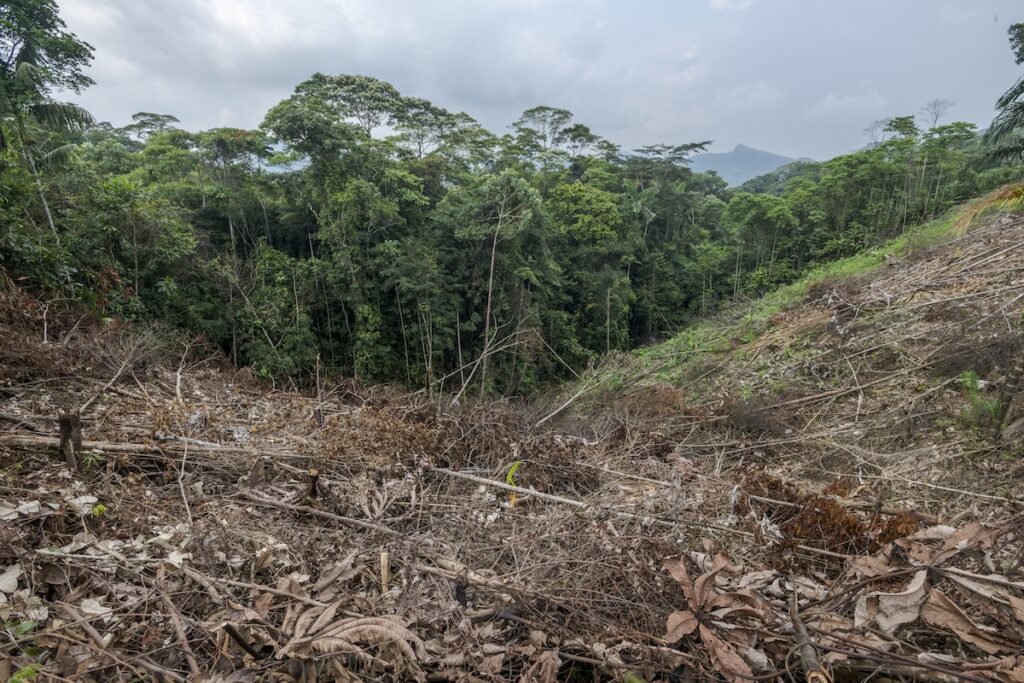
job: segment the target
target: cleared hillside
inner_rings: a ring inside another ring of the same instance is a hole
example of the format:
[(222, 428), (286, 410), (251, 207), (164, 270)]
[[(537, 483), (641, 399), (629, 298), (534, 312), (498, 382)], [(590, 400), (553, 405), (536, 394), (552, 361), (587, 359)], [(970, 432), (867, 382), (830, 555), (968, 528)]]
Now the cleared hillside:
[[(1003, 479), (1004, 474), (1020, 471), (1021, 434), (1024, 430), (1019, 402), (1009, 400), (1017, 389), (1024, 303), (1024, 219), (1003, 215), (964, 231), (958, 212), (879, 249), (826, 266), (798, 282), (690, 328), (668, 342), (624, 358), (595, 374), (581, 401), (586, 412), (614, 397), (666, 392), (676, 395), (681, 410), (672, 429), (693, 432), (672, 444), (676, 454), (701, 461), (711, 457), (724, 465), (760, 463), (811, 483), (844, 479), (883, 501), (895, 494), (917, 507), (941, 511), (943, 505), (963, 503), (962, 495), (1003, 503), (1021, 494), (1019, 479)], [(958, 490), (969, 481), (971, 492)]]
[[(491, 403), (452, 408), (447, 401), (380, 388), (328, 385), (315, 395), (267, 390), (199, 344), (47, 307), (6, 283), (0, 308), (0, 520), (0, 606), (6, 623), (5, 666), (78, 680), (526, 680), (774, 680), (802, 670), (806, 680), (860, 680), (874, 672), (917, 680), (1024, 681), (1023, 468), (1018, 424), (996, 430), (993, 402), (1010, 388), (1024, 302), (1024, 218), (1001, 217), (956, 237), (946, 223), (700, 325), (668, 343), (608, 364), (551, 405)], [(61, 450), (58, 416), (81, 411), (82, 448), (69, 439), (74, 468)]]

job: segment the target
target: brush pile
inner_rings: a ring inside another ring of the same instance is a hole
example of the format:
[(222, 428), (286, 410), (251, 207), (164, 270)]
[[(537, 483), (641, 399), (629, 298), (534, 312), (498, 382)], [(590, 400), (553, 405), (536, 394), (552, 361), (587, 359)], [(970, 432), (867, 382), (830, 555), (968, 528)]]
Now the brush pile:
[(688, 383), (628, 387), (595, 412), (494, 402), (457, 407), (424, 396), (344, 384), (314, 394), (266, 390), (198, 344), (168, 343), (165, 332), (96, 323), (48, 310), (8, 285), (0, 307), (0, 521), (0, 680), (327, 681), (592, 681), (807, 680), (1024, 681), (1024, 479), (1013, 431), (1013, 408), (985, 408), (1010, 385), (1024, 291), (1024, 228), (1017, 222), (987, 228), (891, 267), (873, 281), (829, 283), (798, 308), (779, 315), (753, 340), (700, 358)]

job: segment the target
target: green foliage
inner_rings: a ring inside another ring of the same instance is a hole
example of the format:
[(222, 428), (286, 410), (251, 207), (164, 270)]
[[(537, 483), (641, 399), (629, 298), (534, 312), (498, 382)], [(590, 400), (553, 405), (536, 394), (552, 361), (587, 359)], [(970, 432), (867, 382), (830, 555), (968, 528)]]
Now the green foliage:
[(10, 621), (5, 622), (4, 627), (10, 631), (16, 639), (20, 639), (32, 633), (38, 627), (38, 622), (30, 619), (22, 620), (15, 619)]
[(597, 245), (607, 244), (620, 237), (622, 218), (620, 205), (613, 193), (582, 183), (563, 183), (554, 188), (548, 201), (548, 211), (562, 231), (578, 243), (587, 243)]
[[(11, 619), (4, 622), (3, 626), (15, 640), (24, 640), (33, 633), (39, 625), (37, 621), (29, 619)], [(35, 680), (41, 668), (40, 664), (32, 663), (22, 667), (12, 674), (9, 680), (11, 683)], [(40, 653), (39, 647), (30, 644), (34, 641), (20, 645), (21, 651), (26, 654), (36, 656)]]
[[(367, 76), (314, 74), (267, 112), (259, 130), (223, 128), (197, 132), (182, 131), (171, 114), (140, 112), (123, 128), (91, 123), (86, 113), (52, 102), (50, 92), (86, 87), (91, 48), (64, 30), (53, 0), (18, 0), (0, 7), (0, 44), (30, 46), (0, 70), (0, 268), (40, 293), (79, 298), (98, 315), (156, 319), (203, 335), (267, 381), (307, 378), (319, 357), (329, 370), (369, 381), (397, 381), (433, 392), (472, 389), (507, 394), (534, 390), (593, 363), (603, 354), (670, 336), (726, 301), (766, 295), (758, 310), (768, 312), (799, 292), (809, 274), (874, 267), (883, 256), (875, 247), (978, 193), (1024, 177), (1021, 166), (987, 161), (972, 125), (958, 122), (923, 130), (909, 115), (888, 119), (878, 146), (821, 163), (801, 162), (731, 192), (717, 175), (693, 173), (687, 160), (709, 143), (654, 144), (625, 153), (562, 108), (532, 107), (499, 138), (465, 113), (454, 113)], [(720, 344), (699, 334), (698, 346)], [(743, 334), (758, 334), (756, 321)]]
[(1015, 57), (1015, 63), (1019, 65), (1024, 63), (1024, 23), (1015, 23), (1008, 28), (1008, 31), (1011, 49)]
[(84, 469), (88, 471), (94, 471), (100, 468), (103, 463), (106, 461), (94, 451), (87, 451), (82, 458), (82, 464)]
[(41, 668), (41, 665), (37, 663), (33, 663), (20, 669), (11, 676), (10, 683), (22, 683), (28, 681), (34, 681)]
[(998, 419), (1000, 404), (998, 397), (991, 397), (984, 395), (980, 378), (975, 372), (968, 370), (960, 374), (959, 381), (967, 403), (962, 414), (961, 419), (966, 426), (979, 430), (986, 430), (991, 428), (994, 421)]

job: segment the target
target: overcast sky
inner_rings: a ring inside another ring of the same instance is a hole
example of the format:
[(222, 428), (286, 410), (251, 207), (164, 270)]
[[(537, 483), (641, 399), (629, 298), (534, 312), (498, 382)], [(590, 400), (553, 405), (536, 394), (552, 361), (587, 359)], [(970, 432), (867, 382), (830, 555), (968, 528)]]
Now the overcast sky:
[(258, 126), (266, 110), (314, 72), (365, 74), (392, 82), (403, 94), (424, 97), (452, 111), (466, 111), (499, 135), (526, 108), (539, 104), (567, 108), (598, 133), (628, 148), (659, 142), (678, 143), (712, 138), (714, 151), (725, 151), (740, 143), (785, 155), (827, 158), (865, 145), (864, 126), (877, 118), (914, 113), (930, 98), (955, 100), (949, 118), (988, 124), (995, 99), (1019, 76), (1006, 40), (1007, 25), (1024, 20), (1024, 2), (1011, 0), (58, 0), (69, 29), (93, 45), (97, 55), (90, 74), (98, 84), (77, 99), (99, 118), (121, 126), (137, 111), (175, 114), (188, 129)]

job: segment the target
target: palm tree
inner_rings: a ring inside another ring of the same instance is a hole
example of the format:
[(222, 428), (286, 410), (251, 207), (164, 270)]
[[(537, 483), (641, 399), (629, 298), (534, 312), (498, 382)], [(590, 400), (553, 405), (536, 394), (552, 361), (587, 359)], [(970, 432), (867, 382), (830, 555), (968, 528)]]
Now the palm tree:
[(17, 142), (20, 155), (34, 178), (36, 188), (48, 225), (56, 237), (57, 232), (39, 173), (38, 162), (53, 161), (67, 155), (68, 145), (54, 144), (54, 132), (81, 130), (92, 123), (92, 115), (77, 105), (53, 100), (49, 94), (54, 87), (78, 92), (93, 82), (81, 72), (92, 58), (92, 47), (65, 31), (54, 0), (9, 0), (0, 7), (0, 152), (12, 148), (12, 140)]
[[(998, 112), (983, 139), (990, 147), (987, 156), (993, 160), (1024, 159), (1024, 83), (1024, 77), (1022, 77), (997, 100)], [(1024, 22), (1010, 26), (1009, 31), (1011, 47), (1015, 55), (1016, 64), (1024, 64)]]

